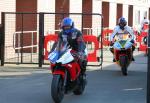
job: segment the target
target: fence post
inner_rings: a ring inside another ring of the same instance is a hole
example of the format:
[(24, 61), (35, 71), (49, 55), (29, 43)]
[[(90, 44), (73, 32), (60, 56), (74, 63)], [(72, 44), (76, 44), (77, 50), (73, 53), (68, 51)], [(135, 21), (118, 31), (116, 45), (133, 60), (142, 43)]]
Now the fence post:
[(147, 76), (147, 103), (150, 103), (150, 26), (149, 24), (149, 28), (148, 39), (148, 63)]
[(4, 66), (4, 62), (5, 48), (5, 14), (3, 11), (1, 14), (1, 22), (2, 22), (1, 26), (0, 30), (1, 28), (0, 32), (1, 30), (0, 34), (1, 32), (0, 43), (0, 51), (1, 55), (0, 53), (1, 58), (0, 56), (1, 62), (1, 66)]
[(42, 67), (42, 65), (44, 62), (44, 13), (39, 13), (39, 67)]
[(2, 32), (2, 25), (0, 23), (0, 61), (1, 59), (1, 42), (2, 36), (1, 38)]
[(81, 27), (81, 31), (83, 34), (83, 24), (84, 14), (82, 13), (81, 17), (82, 15), (81, 22), (82, 20)]
[(101, 43), (101, 69), (102, 71), (103, 61), (103, 21), (104, 19), (102, 14), (101, 19), (101, 37), (100, 35), (101, 39), (100, 37)]

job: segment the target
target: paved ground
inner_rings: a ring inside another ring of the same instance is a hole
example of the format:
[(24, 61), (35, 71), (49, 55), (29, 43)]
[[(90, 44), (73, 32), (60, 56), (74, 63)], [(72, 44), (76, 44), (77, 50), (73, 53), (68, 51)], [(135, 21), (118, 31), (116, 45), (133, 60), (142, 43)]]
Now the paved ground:
[[(146, 84), (147, 58), (143, 56), (144, 55), (139, 52), (135, 52), (135, 57), (136, 61), (131, 64), (129, 68), (129, 72), (127, 77), (123, 76), (122, 75), (119, 68), (116, 64), (112, 63), (112, 59), (111, 55), (107, 55), (104, 51), (105, 55), (103, 69), (104, 70), (100, 70), (100, 67), (88, 67), (88, 73), (87, 71), (88, 79), (88, 84), (86, 87), (84, 94), (80, 96), (76, 96), (72, 94), (66, 95), (64, 98), (62, 103), (146, 103)], [(9, 67), (3, 67), (5, 68), (0, 67), (0, 103), (53, 103), (50, 92), (51, 86), (52, 75), (49, 73), (50, 71), (46, 69), (38, 69), (34, 67), (27, 68), (15, 67), (11, 67), (13, 66)]]

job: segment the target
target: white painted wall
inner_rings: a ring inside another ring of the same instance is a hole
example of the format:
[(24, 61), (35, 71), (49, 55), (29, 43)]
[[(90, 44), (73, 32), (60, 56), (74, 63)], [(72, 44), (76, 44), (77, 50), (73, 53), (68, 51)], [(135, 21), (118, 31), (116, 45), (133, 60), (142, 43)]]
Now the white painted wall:
[[(44, 3), (43, 0), (38, 0), (37, 12), (50, 12), (48, 13), (52, 12), (50, 13), (55, 13), (55, 0), (44, 0)], [(45, 18), (44, 21), (44, 35), (46, 35), (50, 33), (51, 34), (53, 34), (55, 29), (55, 15), (53, 14), (47, 14), (43, 17)], [(39, 27), (38, 24), (37, 27)]]
[[(5, 50), (5, 57), (7, 58), (11, 58), (15, 56), (15, 50), (11, 47), (8, 46), (12, 46), (13, 40), (13, 34), (15, 31), (15, 21), (16, 23), (15, 19), (15, 15), (9, 14), (11, 15), (6, 14), (8, 15), (5, 15), (5, 22), (6, 20), (5, 25), (5, 47), (6, 45)], [(16, 0), (0, 0), (0, 15), (1, 13), (2, 12), (15, 12), (16, 10)], [(1, 24), (1, 20), (0, 21)], [(0, 18), (1, 19), (1, 16)]]
[[(148, 16), (149, 10), (148, 12), (149, 8), (145, 7), (139, 7), (141, 8), (140, 12), (141, 10), (141, 15), (140, 13), (141, 18), (140, 22), (142, 22), (142, 20), (143, 20), (145, 16), (148, 18)], [(147, 12), (147, 17), (145, 14), (145, 12)]]
[(15, 12), (16, 10), (16, 0), (0, 0), (0, 25), (1, 23), (1, 12)]
[[(137, 18), (138, 17), (136, 12), (140, 9), (137, 9), (140, 7), (136, 6), (133, 6), (133, 25), (136, 29), (138, 27), (137, 22), (139, 20), (136, 20)], [(141, 17), (140, 16), (140, 18), (141, 18)]]
[[(141, 23), (144, 17), (144, 12), (147, 11), (147, 19), (148, 17), (149, 10), (150, 4), (150, 0), (101, 0), (104, 1), (110, 2), (110, 10), (111, 10), (110, 12), (114, 10), (112, 9), (116, 8), (115, 3), (122, 3), (123, 5), (123, 15), (126, 19), (128, 22), (128, 5), (133, 5), (133, 27), (138, 28), (139, 28), (139, 25), (137, 25), (137, 19), (136, 21), (137, 15), (136, 13), (139, 9), (140, 13), (140, 20), (139, 22)], [(109, 22), (110, 20), (109, 27), (111, 29), (113, 27), (114, 21), (110, 16), (109, 18)], [(116, 15), (116, 11), (114, 14), (114, 11), (111, 15), (111, 12), (110, 15), (114, 16)]]
[(114, 29), (114, 28), (116, 25), (116, 16), (117, 12), (116, 7), (117, 9), (117, 4), (115, 3), (110, 3), (109, 13), (110, 11), (109, 18), (109, 27), (110, 29)]
[(0, 25), (1, 23), (1, 12), (2, 12), (4, 7), (3, 6), (3, 1), (0, 1)]
[(133, 5), (141, 6), (150, 7), (150, 1), (148, 0), (101, 0), (104, 1), (115, 3), (120, 3), (124, 4)]
[[(100, 35), (101, 29), (101, 16), (94, 16), (93, 14), (92, 21), (92, 31), (93, 29), (92, 34), (98, 36), (96, 35)], [(93, 0), (92, 11), (92, 13), (97, 13), (101, 14), (102, 12), (102, 1), (98, 0)]]
[[(70, 11), (68, 12), (73, 13), (82, 13), (82, 0), (70, 0)], [(70, 15), (70, 16), (73, 20), (75, 24), (75, 27), (79, 29), (80, 30), (81, 30), (81, 26), (82, 22), (81, 21), (82, 17), (79, 15)]]
[(41, 0), (38, 0), (38, 10), (36, 11), (41, 12), (55, 12), (55, 0), (43, 0), (45, 1)]
[[(142, 28), (141, 27), (141, 23), (144, 18), (145, 14), (146, 11), (147, 13), (147, 17), (148, 19), (149, 8), (148, 7), (138, 6), (134, 6), (133, 13), (134, 13), (133, 16), (133, 26), (138, 29)], [(140, 20), (138, 24), (137, 21), (137, 19), (136, 21), (138, 15), (137, 14), (137, 13), (135, 12), (140, 11), (140, 16), (139, 14), (140, 18), (139, 16)]]
[(127, 22), (128, 20), (128, 5), (124, 4), (123, 7), (123, 16), (126, 20)]

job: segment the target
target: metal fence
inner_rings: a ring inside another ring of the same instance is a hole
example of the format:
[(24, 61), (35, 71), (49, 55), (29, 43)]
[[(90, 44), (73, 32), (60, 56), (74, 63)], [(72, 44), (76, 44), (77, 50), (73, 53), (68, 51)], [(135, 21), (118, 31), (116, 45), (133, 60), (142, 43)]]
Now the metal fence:
[(39, 43), (38, 36), (37, 25), (36, 21), (37, 17), (39, 14), (33, 13), (2, 13), (2, 36), (1, 40), (2, 44), (2, 50), (1, 48), (2, 53), (1, 60), (2, 58), (1, 65), (4, 65), (4, 63), (14, 63), (18, 64), (25, 63), (38, 63), (38, 41)]
[[(44, 60), (44, 37), (48, 35), (57, 35), (61, 29), (60, 26), (61, 22), (63, 18), (68, 16), (72, 18), (74, 20), (75, 26), (78, 29), (82, 31), (83, 35), (92, 35), (96, 36), (99, 44), (99, 50), (97, 50), (97, 54), (96, 54), (99, 59), (99, 64), (102, 65), (103, 58), (103, 54), (102, 50), (103, 46), (102, 37), (102, 23), (103, 19), (101, 14), (94, 14), (74, 13), (25, 13), (7, 12), (3, 12), (2, 15), (2, 19), (1, 36), (1, 41), (0, 39), (1, 45), (1, 65), (3, 65), (7, 63), (24, 64), (24, 63), (29, 64), (39, 64), (39, 68), (40, 67), (44, 64), (49, 63), (49, 61), (48, 60)], [(87, 47), (89, 53), (93, 51), (94, 49), (94, 44), (91, 42), (86, 42)], [(51, 45), (54, 43), (50, 41), (49, 46), (50, 44), (49, 49), (51, 49)]]

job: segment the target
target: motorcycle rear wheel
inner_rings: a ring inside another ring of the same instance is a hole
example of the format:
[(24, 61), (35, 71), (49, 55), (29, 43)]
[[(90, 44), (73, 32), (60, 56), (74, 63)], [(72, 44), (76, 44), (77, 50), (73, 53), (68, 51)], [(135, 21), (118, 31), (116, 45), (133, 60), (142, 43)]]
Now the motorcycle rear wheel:
[(55, 103), (60, 103), (62, 100), (64, 96), (63, 82), (63, 80), (61, 76), (62, 75), (53, 75), (53, 77), (51, 87), (51, 94), (53, 99)]

